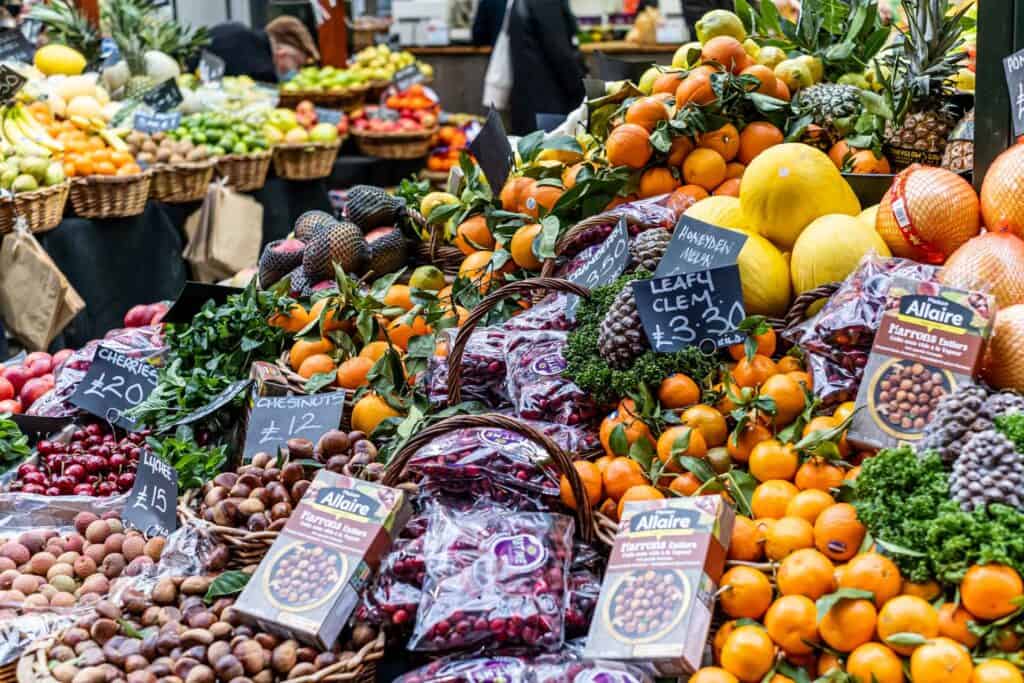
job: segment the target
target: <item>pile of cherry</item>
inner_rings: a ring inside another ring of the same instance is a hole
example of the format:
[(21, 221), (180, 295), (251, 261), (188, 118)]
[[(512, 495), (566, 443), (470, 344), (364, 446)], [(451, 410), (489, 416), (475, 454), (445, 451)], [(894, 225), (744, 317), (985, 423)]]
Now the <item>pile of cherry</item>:
[(135, 481), (135, 472), (148, 431), (130, 433), (119, 439), (105, 423), (93, 422), (80, 427), (73, 432), (68, 443), (44, 440), (37, 444), (38, 462), (21, 464), (17, 470), (17, 476), (10, 486), (11, 491), (54, 496), (62, 495), (109, 496), (130, 491)]

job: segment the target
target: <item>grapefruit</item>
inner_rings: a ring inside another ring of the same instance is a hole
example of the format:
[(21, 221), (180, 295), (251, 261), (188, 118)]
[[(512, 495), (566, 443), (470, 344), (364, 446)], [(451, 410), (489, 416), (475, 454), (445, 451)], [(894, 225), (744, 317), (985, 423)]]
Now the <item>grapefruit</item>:
[(1024, 238), (1024, 182), (1024, 145), (1016, 144), (999, 155), (993, 162), (984, 178), (980, 194), (980, 204), (985, 226), (991, 229), (1008, 229), (1019, 237)]
[(941, 278), (944, 283), (964, 289), (987, 291), (995, 296), (998, 308), (1024, 303), (1024, 240), (1008, 232), (988, 232), (970, 239), (949, 257), (942, 272)]
[(1000, 310), (997, 314), (994, 327), (987, 346), (983, 367), (983, 376), (993, 386), (999, 389), (1011, 389), (1017, 391), (1024, 391), (1024, 304), (1016, 304)]

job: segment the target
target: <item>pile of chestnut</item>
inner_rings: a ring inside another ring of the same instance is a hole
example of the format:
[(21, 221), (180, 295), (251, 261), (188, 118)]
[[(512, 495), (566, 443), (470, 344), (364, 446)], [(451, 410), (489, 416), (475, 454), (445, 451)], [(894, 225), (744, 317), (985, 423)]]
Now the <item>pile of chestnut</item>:
[(26, 612), (54, 611), (92, 602), (107, 594), (114, 579), (122, 576), (136, 576), (160, 559), (166, 541), (160, 537), (147, 539), (138, 531), (125, 529), (121, 521), (112, 515), (101, 518), (90, 512), (81, 512), (73, 519), (76, 531), (62, 536), (55, 531), (30, 531), (0, 543), (0, 622)]
[(58, 636), (46, 655), (52, 677), (60, 683), (218, 683), (271, 683), (310, 675), (353, 655), (355, 651), (377, 638), (373, 628), (356, 627), (342, 647), (324, 652), (289, 639), (258, 632), (241, 622), (232, 606), (235, 598), (225, 597), (205, 602), (204, 597), (213, 580), (213, 576), (192, 576), (181, 578), (162, 578), (148, 595), (136, 589), (126, 590), (121, 605), (100, 599), (92, 613), (82, 617)]

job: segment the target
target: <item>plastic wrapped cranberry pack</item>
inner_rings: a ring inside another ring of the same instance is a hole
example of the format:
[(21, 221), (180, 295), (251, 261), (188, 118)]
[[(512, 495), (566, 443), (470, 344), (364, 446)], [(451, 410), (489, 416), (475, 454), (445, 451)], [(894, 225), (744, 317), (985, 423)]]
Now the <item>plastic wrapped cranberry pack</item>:
[[(504, 352), (507, 334), (503, 329), (496, 327), (475, 329), (468, 341), (462, 358), (461, 395), (464, 401), (478, 401), (495, 408), (508, 402), (504, 384), (506, 370), (504, 358)], [(435, 355), (430, 358), (426, 374), (426, 386), (429, 399), (435, 405), (445, 405), (448, 395), (448, 357)], [(458, 329), (447, 329), (439, 338), (438, 345), (451, 350)]]
[(396, 679), (396, 683), (528, 683), (652, 683), (653, 679), (648, 673), (637, 667), (618, 663), (600, 661), (592, 662), (582, 660), (574, 649), (568, 647), (561, 651), (532, 658), (512, 655), (501, 655), (465, 659), (443, 658)]
[(593, 419), (598, 411), (592, 400), (576, 385), (562, 376), (566, 363), (563, 355), (566, 344), (567, 333), (549, 331), (517, 335), (509, 339), (506, 347), (507, 391), (518, 416), (524, 419), (546, 421), (569, 425), (585, 424)]
[(550, 294), (533, 306), (521, 313), (510, 318), (501, 324), (500, 328), (508, 332), (522, 332), (552, 330), (566, 331), (572, 328), (574, 323), (568, 315), (569, 295), (561, 292), (555, 292)]
[(411, 650), (439, 652), (478, 648), (525, 647), (533, 650), (554, 651), (562, 646), (564, 635), (564, 621), (568, 595), (566, 579), (572, 555), (573, 520), (565, 515), (540, 513), (495, 514), (493, 510), (458, 511), (438, 506), (432, 510), (425, 540), (426, 579), (414, 631), (408, 646)]

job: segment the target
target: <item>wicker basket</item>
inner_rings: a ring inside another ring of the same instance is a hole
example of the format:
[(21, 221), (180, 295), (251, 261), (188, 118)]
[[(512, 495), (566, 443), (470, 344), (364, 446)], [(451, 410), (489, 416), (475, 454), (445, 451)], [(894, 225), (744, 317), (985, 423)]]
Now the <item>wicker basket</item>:
[(227, 185), (238, 191), (252, 191), (260, 189), (265, 185), (272, 157), (268, 150), (244, 155), (227, 155), (216, 159), (215, 166), (217, 176), (226, 179)]
[(56, 227), (61, 222), (71, 186), (69, 180), (53, 186), (0, 199), (0, 235), (13, 231), (15, 222), (18, 217), (24, 217), (31, 231), (37, 233), (48, 231)]
[[(442, 226), (429, 226), (430, 238), (426, 242), (421, 240), (411, 241), (410, 247), (418, 262), (434, 265), (447, 275), (457, 275), (465, 255), (456, 247), (443, 243)], [(416, 210), (406, 207), (406, 216), (418, 234), (428, 227), (425, 217)]]
[(203, 200), (213, 176), (215, 162), (211, 159), (206, 161), (194, 162), (186, 162), (174, 164), (158, 164), (153, 166), (153, 178), (150, 190), (151, 198), (166, 203), (182, 203)]
[(344, 139), (329, 143), (286, 143), (275, 145), (272, 150), (274, 170), (279, 177), (291, 180), (312, 180), (327, 177), (332, 173), (334, 163)]
[(192, 505), (197, 498), (195, 491), (189, 491), (180, 501), (177, 508), (179, 518), (185, 523), (191, 520), (200, 521), (216, 542), (227, 546), (229, 557), (226, 568), (240, 570), (259, 563), (269, 550), (278, 535), (279, 531), (253, 531), (207, 523), (201, 520)]
[(347, 112), (362, 106), (370, 89), (369, 85), (365, 84), (350, 87), (343, 91), (331, 92), (279, 92), (278, 107), (293, 109), (302, 101), (310, 101), (316, 106), (326, 108), (343, 110)]
[(115, 176), (93, 175), (71, 180), (70, 200), (76, 214), (81, 217), (100, 219), (135, 216), (144, 212), (150, 189), (153, 171), (147, 170), (142, 173), (128, 176)]
[(18, 668), (19, 660), (15, 658), (15, 660), (1, 666), (0, 667), (0, 683), (15, 683), (18, 679)]
[(429, 152), (439, 128), (436, 126), (431, 129), (422, 131), (383, 133), (353, 130), (352, 134), (356, 140), (357, 146), (363, 155), (389, 159), (415, 159), (425, 157)]
[[(289, 362), (289, 352), (285, 351), (278, 359), (275, 364), (277, 368), (284, 377), (288, 384), (288, 388), (297, 395), (306, 395), (305, 384), (308, 381), (291, 369)], [(346, 396), (342, 413), (342, 420), (340, 425), (340, 429), (347, 432), (352, 430), (351, 423), (351, 415), (355, 402), (354, 398), (355, 392), (346, 389)]]

